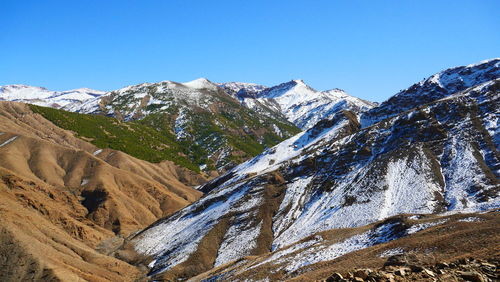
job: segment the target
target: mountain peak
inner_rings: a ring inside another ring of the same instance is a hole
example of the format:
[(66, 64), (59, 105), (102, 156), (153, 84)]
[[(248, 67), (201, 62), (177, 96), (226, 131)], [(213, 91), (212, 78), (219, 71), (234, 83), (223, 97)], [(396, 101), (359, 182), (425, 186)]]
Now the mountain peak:
[(216, 85), (207, 79), (205, 78), (200, 78), (187, 82), (183, 83), (184, 86), (195, 89), (202, 89), (204, 88), (213, 89), (217, 87)]
[(496, 58), (493, 58), (480, 61), (476, 63), (467, 65), (466, 67), (468, 68), (475, 67), (481, 65), (488, 64), (492, 62), (495, 62), (496, 64), (500, 64), (500, 57)]
[(306, 85), (304, 81), (301, 79), (295, 79), (291, 81), (295, 83), (298, 85)]
[(414, 84), (408, 88), (402, 90), (382, 103), (379, 107), (374, 108), (363, 115), (362, 120), (363, 126), (369, 126), (381, 120), (394, 115), (403, 111), (441, 99), (469, 88), (500, 77), (500, 59), (496, 59), (491, 59), (479, 62), (471, 65), (448, 68)]
[(44, 91), (49, 89), (43, 87), (33, 86), (21, 84), (12, 84), (8, 85), (0, 86), (0, 89), (5, 91), (6, 90), (13, 90), (30, 89), (35, 89), (44, 90)]
[[(264, 96), (268, 98), (274, 98), (278, 96), (282, 96), (290, 91), (295, 89), (296, 90), (301, 89), (300, 93), (298, 94), (304, 95), (313, 94), (317, 91), (312, 88), (306, 84), (303, 80), (299, 79), (295, 79), (269, 88), (263, 91), (262, 90), (261, 96)], [(294, 91), (292, 92), (296, 92), (298, 91)]]

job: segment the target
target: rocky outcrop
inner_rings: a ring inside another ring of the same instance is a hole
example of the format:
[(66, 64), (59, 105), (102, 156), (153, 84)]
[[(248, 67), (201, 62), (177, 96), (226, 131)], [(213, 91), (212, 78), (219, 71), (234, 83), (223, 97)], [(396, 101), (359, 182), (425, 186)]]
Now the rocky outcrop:
[(475, 282), (498, 281), (500, 278), (499, 262), (498, 258), (492, 258), (487, 260), (479, 259), (475, 259), (472, 257), (464, 258), (450, 262), (438, 262), (432, 265), (424, 264), (419, 261), (412, 261), (406, 256), (400, 255), (396, 257), (389, 257), (384, 267), (376, 269), (354, 269), (343, 274), (339, 273), (334, 273), (329, 277), (322, 281), (333, 282), (345, 282), (349, 281), (356, 282), (371, 281), (369, 282), (388, 281), (470, 281)]

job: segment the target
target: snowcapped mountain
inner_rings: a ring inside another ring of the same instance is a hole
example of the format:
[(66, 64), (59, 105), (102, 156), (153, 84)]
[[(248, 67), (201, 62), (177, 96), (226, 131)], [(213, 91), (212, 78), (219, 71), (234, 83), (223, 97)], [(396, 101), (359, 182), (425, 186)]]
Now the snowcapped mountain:
[(260, 115), (251, 110), (244, 107), (234, 98), (229, 95), (224, 89), (204, 78), (184, 83), (165, 81), (157, 83), (146, 83), (130, 86), (107, 93), (107, 95), (89, 100), (82, 104), (66, 108), (71, 111), (89, 114), (103, 114), (127, 121), (135, 121), (148, 125), (176, 141), (189, 147), (188, 155), (194, 162), (199, 163), (201, 170), (217, 170), (222, 171), (258, 154), (266, 147), (269, 147), (301, 131), (281, 116), (274, 117), (267, 115)]
[(368, 126), (396, 114), (427, 103), (440, 99), (468, 88), (494, 79), (500, 77), (500, 58), (495, 58), (466, 66), (462, 66), (448, 69), (435, 74), (401, 91), (380, 105), (363, 114), (361, 118), (361, 122), (364, 126)]
[(204, 78), (200, 78), (189, 82), (181, 83), (170, 81), (164, 81), (156, 83), (145, 83), (129, 86), (107, 93), (107, 97), (100, 97), (87, 102), (80, 106), (74, 107), (69, 110), (82, 113), (96, 113), (100, 112), (109, 115), (115, 115), (118, 111), (123, 120), (128, 120), (139, 119), (157, 111), (171, 107), (182, 106), (205, 107), (213, 103), (219, 99), (209, 94), (221, 94), (217, 85)]
[(88, 100), (104, 95), (106, 92), (85, 88), (83, 88), (65, 91), (51, 91), (45, 88), (23, 85), (6, 85), (0, 87), (0, 100), (5, 101), (10, 101), (28, 103), (43, 106), (57, 108), (73, 107), (79, 105)]
[[(157, 222), (134, 237), (131, 242), (138, 253), (152, 258), (150, 276), (166, 277), (170, 279), (191, 277), (218, 266), (244, 263), (246, 257), (273, 252), (272, 259), (278, 262), (299, 247), (304, 249), (303, 254), (286, 263), (294, 266), (278, 270), (285, 273), (295, 273), (309, 261), (320, 262), (334, 259), (333, 253), (343, 254), (409, 235), (442, 222), (417, 224), (411, 227), (400, 228), (388, 218), (402, 214), (435, 214), (484, 211), (500, 208), (500, 132), (497, 127), (500, 114), (500, 78), (497, 61), (493, 60), (466, 67), (450, 69), (433, 76), (442, 86), (430, 80), (415, 85), (368, 112), (365, 116), (365, 126), (361, 126), (354, 111), (340, 110), (307, 130), (269, 149), (199, 188), (207, 194), (198, 201), (173, 215)], [(266, 99), (280, 99), (281, 106), (300, 104), (300, 97), (317, 92), (298, 82), (294, 81), (275, 88), (267, 89), (257, 95)], [(386, 219), (390, 220), (364, 233), (309, 252), (306, 247), (315, 245), (317, 233), (342, 228), (358, 228)]]
[(249, 108), (265, 114), (273, 114), (280, 113), (297, 126), (303, 129), (308, 129), (321, 120), (329, 117), (342, 110), (350, 110), (357, 113), (365, 111), (375, 106), (375, 104), (349, 95), (341, 89), (334, 89), (326, 91), (317, 91), (304, 83), (302, 80), (293, 80), (273, 87), (267, 88), (261, 85), (238, 83), (228, 83), (220, 84), (223, 88), (228, 89), (240, 100), (242, 104)]

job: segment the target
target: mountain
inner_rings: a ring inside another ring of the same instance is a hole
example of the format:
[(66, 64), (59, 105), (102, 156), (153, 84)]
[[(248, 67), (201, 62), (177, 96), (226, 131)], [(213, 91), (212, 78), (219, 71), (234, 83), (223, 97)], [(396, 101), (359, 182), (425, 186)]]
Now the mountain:
[(184, 153), (192, 162), (197, 164), (201, 170), (210, 171), (215, 170), (224, 171), (243, 161), (260, 153), (265, 147), (270, 147), (301, 131), (281, 116), (262, 115), (244, 107), (221, 88), (206, 79), (198, 79), (187, 83), (180, 83), (169, 81), (165, 81), (158, 83), (146, 83), (127, 87), (111, 92), (104, 96), (95, 98), (75, 107), (69, 107), (68, 110), (80, 113), (111, 116), (124, 121), (136, 121), (141, 124), (149, 126), (164, 135), (175, 139), (179, 145), (188, 148)]
[[(85, 114), (101, 115), (115, 118), (119, 121), (132, 122), (152, 128), (163, 135), (162, 160), (171, 160), (178, 164), (195, 171), (204, 171), (212, 175), (222, 173), (300, 131), (311, 127), (319, 121), (343, 110), (350, 110), (358, 115), (376, 104), (353, 97), (338, 89), (320, 92), (313, 89), (300, 80), (295, 80), (272, 87), (266, 87), (258, 84), (235, 82), (214, 84), (206, 79), (202, 78), (190, 82), (182, 83), (167, 81), (134, 85), (106, 93), (87, 89), (83, 89), (61, 92), (53, 92), (44, 88), (18, 85), (9, 85), (1, 88), (2, 100), (23, 102)], [(73, 118), (65, 114), (56, 114), (40, 109), (35, 110), (63, 128), (80, 132), (80, 128), (74, 128)], [(114, 142), (107, 144), (112, 148), (122, 150), (144, 160), (144, 153), (118, 146)], [(92, 133), (88, 132), (86, 138), (93, 138), (93, 143), (102, 146)], [(154, 161), (149, 153), (145, 160)]]
[(56, 108), (64, 108), (70, 106), (76, 106), (81, 104), (86, 101), (96, 97), (99, 97), (105, 94), (105, 92), (86, 88), (83, 88), (65, 91), (51, 91), (45, 88), (22, 85), (6, 85), (4, 86), (0, 86), (0, 101), (10, 101), (27, 103)]
[(334, 89), (326, 91), (317, 91), (307, 85), (301, 80), (292, 80), (292, 81), (268, 88), (261, 85), (242, 83), (224, 83), (219, 85), (239, 99), (242, 104), (261, 113), (274, 115), (278, 114), (282, 114), (286, 119), (302, 129), (307, 129), (313, 126), (319, 121), (328, 117), (342, 110), (349, 110), (357, 113), (365, 111), (375, 106), (376, 104), (349, 95), (344, 91), (340, 89)]
[[(427, 215), (455, 214), (460, 212), (479, 213), (500, 208), (500, 138), (497, 121), (500, 114), (500, 79), (497, 62), (493, 60), (470, 66), (447, 70), (433, 77), (453, 76), (459, 70), (469, 70), (467, 84), (454, 83), (441, 85), (443, 89), (437, 95), (434, 87), (428, 88), (431, 83), (418, 83), (410, 92), (400, 93), (364, 114), (363, 125), (358, 122), (357, 113), (347, 110), (340, 111), (305, 131), (271, 148), (199, 188), (206, 194), (200, 200), (170, 216), (158, 221), (132, 238), (127, 247), (150, 259), (150, 277), (167, 279), (188, 278), (213, 269), (217, 270), (233, 264), (222, 276), (209, 276), (210, 280), (230, 276), (236, 272), (249, 274), (263, 256), (271, 255), (275, 265), (289, 265), (283, 268), (271, 268), (265, 276), (276, 274), (276, 279), (290, 278), (300, 274), (307, 266), (332, 260), (344, 254), (406, 237), (449, 221), (438, 216), (430, 221), (417, 221)], [(321, 242), (324, 234), (347, 234), (327, 242)], [(266, 97), (280, 97), (282, 92), (266, 91)], [(295, 252), (290, 261), (284, 258)], [(498, 229), (488, 229), (490, 235)]]
[(142, 275), (139, 269), (106, 253), (118, 247), (127, 236), (197, 200), (203, 194), (191, 187), (203, 183), (204, 179), (193, 172), (175, 165), (171, 162), (149, 163), (116, 150), (100, 148), (79, 138), (72, 132), (58, 127), (32, 110), (28, 105), (14, 102), (0, 102), (0, 216), (2, 220), (0, 227), (0, 281), (38, 280), (89, 281), (134, 281)]
[(466, 66), (462, 66), (448, 69), (435, 74), (401, 91), (380, 105), (363, 114), (361, 118), (361, 122), (365, 127), (389, 117), (399, 113), (430, 102), (443, 98), (471, 87), (500, 77), (500, 58), (495, 58)]

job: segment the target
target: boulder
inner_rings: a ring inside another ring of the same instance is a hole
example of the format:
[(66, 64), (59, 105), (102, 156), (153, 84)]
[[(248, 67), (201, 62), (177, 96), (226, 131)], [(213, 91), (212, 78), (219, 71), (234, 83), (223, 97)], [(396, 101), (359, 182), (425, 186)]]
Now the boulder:
[(428, 269), (424, 268), (423, 267), (422, 271), (424, 274), (430, 277), (435, 277), (435, 273), (432, 271)]
[(358, 277), (364, 279), (365, 281), (368, 277), (373, 271), (370, 269), (357, 269), (353, 274), (354, 277)]
[(326, 279), (326, 282), (341, 282), (346, 281), (340, 273), (333, 273), (330, 277)]
[(405, 276), (410, 272), (412, 271), (408, 268), (399, 268), (394, 271), (394, 272), (396, 275), (404, 277)]
[(476, 272), (472, 271), (467, 271), (469, 272), (459, 272), (457, 273), (461, 276), (460, 277), (467, 281), (478, 282), (484, 282), (485, 280), (482, 275)]
[(436, 265), (439, 269), (448, 268), (449, 268), (450, 265), (449, 264), (444, 262), (439, 262), (441, 263), (437, 263)]
[(390, 256), (384, 264), (384, 266), (399, 266), (406, 265), (407, 263), (407, 258), (403, 255), (393, 255), (395, 256)]

